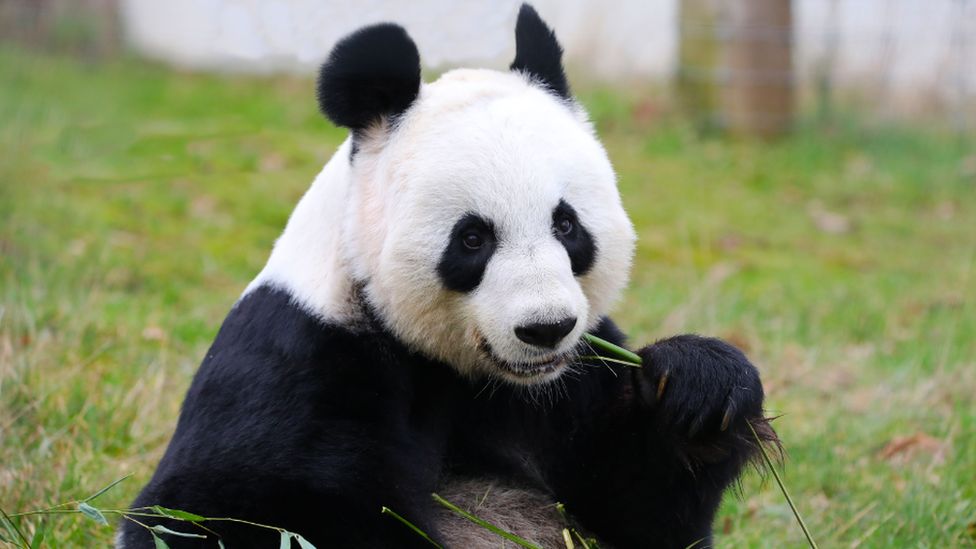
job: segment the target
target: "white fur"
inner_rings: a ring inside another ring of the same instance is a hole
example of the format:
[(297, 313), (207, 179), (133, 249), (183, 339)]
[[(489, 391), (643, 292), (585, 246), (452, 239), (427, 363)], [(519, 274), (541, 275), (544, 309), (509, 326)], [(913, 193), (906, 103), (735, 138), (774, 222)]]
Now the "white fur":
[[(351, 295), (354, 280), (365, 284), (365, 295), (389, 329), (407, 344), (449, 364), (466, 375), (504, 375), (477, 345), (487, 340), (497, 358), (512, 364), (538, 362), (572, 351), (584, 331), (593, 327), (609, 310), (627, 281), (634, 243), (634, 232), (620, 202), (613, 170), (582, 109), (559, 100), (519, 74), (463, 69), (449, 72), (433, 83), (422, 86), (418, 100), (393, 127), (376, 127), (361, 143), (354, 162), (350, 167), (348, 142), (339, 149), (298, 205), (264, 270), (248, 289), (265, 282), (288, 290), (300, 304), (324, 320), (346, 324), (355, 321), (356, 311)], [(493, 221), (500, 243), (475, 291), (464, 295), (446, 290), (435, 272), (455, 221), (470, 211)], [(596, 262), (585, 276), (573, 277), (568, 256), (552, 233), (552, 212), (561, 199), (571, 204), (597, 244)], [(556, 350), (544, 353), (515, 338), (514, 327), (527, 323), (568, 317), (581, 319)], [(532, 381), (544, 381), (559, 376), (560, 370)]]
[(353, 322), (356, 309), (351, 301), (352, 281), (340, 253), (341, 223), (348, 206), (348, 187), (350, 183), (349, 154), (352, 143), (347, 139), (322, 170), (294, 210), (282, 235), (276, 242), (269, 260), (263, 269), (245, 290), (244, 295), (263, 284), (286, 290), (307, 310), (325, 321), (343, 323)]

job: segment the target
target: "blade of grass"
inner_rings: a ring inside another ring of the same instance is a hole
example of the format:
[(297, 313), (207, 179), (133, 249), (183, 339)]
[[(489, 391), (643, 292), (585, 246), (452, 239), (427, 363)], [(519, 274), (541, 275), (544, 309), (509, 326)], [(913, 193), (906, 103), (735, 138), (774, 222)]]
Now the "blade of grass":
[(422, 537), (435, 547), (443, 549), (440, 545), (433, 540), (429, 535), (406, 519), (387, 507), (383, 506), (381, 509), (381, 514), (386, 514), (391, 516)]
[(614, 355), (617, 359), (629, 362), (633, 365), (641, 365), (642, 361), (640, 356), (630, 351), (598, 337), (588, 333), (584, 333), (582, 337), (590, 344), (595, 347)]
[(434, 500), (443, 506), (459, 515), (499, 536), (527, 549), (542, 549), (542, 548), (522, 538), (504, 530), (474, 515), (467, 512), (435, 493), (432, 496)]
[(12, 520), (8, 514), (0, 507), (0, 517), (2, 517), (4, 526), (12, 537), (19, 538), (23, 545), (21, 546), (26, 549), (30, 549), (30, 543), (22, 532)]
[(31, 549), (41, 549), (46, 533), (46, 531), (43, 525), (37, 525), (35, 532), (31, 539), (30, 544)]
[(762, 441), (750, 422), (746, 422), (755, 439), (765, 461), (781, 491), (785, 497), (800, 527), (804, 534), (809, 545), (813, 549), (819, 549), (816, 543), (813, 539), (805, 523), (791, 497), (786, 487), (782, 481), (771, 459), (766, 451)]

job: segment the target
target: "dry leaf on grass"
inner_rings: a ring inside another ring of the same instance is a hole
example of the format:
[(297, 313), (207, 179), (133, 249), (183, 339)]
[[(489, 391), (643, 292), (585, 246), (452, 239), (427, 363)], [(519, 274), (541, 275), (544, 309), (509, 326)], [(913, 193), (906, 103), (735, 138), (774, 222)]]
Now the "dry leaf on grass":
[(822, 232), (835, 235), (849, 233), (852, 227), (852, 224), (849, 217), (840, 213), (829, 211), (824, 208), (822, 204), (814, 203), (808, 209), (808, 214), (816, 227)]
[(894, 437), (878, 452), (878, 457), (883, 460), (895, 463), (903, 463), (924, 455), (930, 455), (935, 462), (940, 463), (944, 461), (946, 448), (946, 444), (941, 440), (922, 432), (917, 432), (911, 435)]
[(162, 341), (166, 340), (167, 333), (160, 327), (155, 325), (149, 325), (144, 328), (142, 335), (143, 339), (150, 341)]

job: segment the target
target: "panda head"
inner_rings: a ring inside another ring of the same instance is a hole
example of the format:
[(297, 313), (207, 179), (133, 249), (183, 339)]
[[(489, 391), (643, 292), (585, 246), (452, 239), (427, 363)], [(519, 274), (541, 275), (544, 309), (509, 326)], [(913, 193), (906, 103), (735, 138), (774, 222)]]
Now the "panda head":
[(607, 312), (627, 282), (635, 234), (619, 200), (613, 169), (581, 107), (571, 98), (556, 37), (530, 6), (522, 5), (516, 25), (517, 54), (509, 72), (463, 69), (448, 72), (433, 83), (422, 83), (417, 47), (401, 27), (387, 23), (362, 29), (338, 43), (321, 69), (318, 84), (319, 107), (330, 120), (351, 130), (347, 189), (339, 239), (344, 267), (384, 325), (409, 347), (449, 364), (466, 376), (499, 378), (526, 385), (551, 381), (563, 373), (586, 330), (593, 328)]

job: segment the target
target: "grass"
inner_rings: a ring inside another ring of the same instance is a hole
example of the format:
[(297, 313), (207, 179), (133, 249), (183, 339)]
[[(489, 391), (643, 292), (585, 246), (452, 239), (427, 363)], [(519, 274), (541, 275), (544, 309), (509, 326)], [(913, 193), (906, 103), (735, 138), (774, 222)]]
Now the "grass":
[[(815, 537), (825, 547), (972, 547), (976, 542), (976, 159), (972, 142), (935, 130), (841, 122), (830, 128), (802, 127), (793, 137), (771, 145), (698, 139), (683, 123), (616, 92), (594, 89), (582, 94), (619, 172), (621, 190), (640, 237), (631, 287), (617, 316), (638, 343), (682, 331), (719, 335), (744, 348), (761, 368), (776, 425), (789, 456), (782, 474)], [(0, 391), (0, 508), (11, 514), (77, 499), (126, 474), (134, 476), (99, 498), (106, 507), (124, 508), (150, 474), (172, 432), (183, 392), (227, 310), (261, 266), (297, 199), (344, 136), (317, 115), (308, 79), (193, 76), (130, 61), (85, 65), (63, 58), (24, 53), (0, 48)], [(715, 526), (720, 547), (793, 547), (805, 543), (779, 490), (769, 479), (750, 471), (737, 494), (728, 494)], [(112, 529), (72, 516), (22, 522), (27, 537), (41, 527), (51, 547), (106, 545)]]

